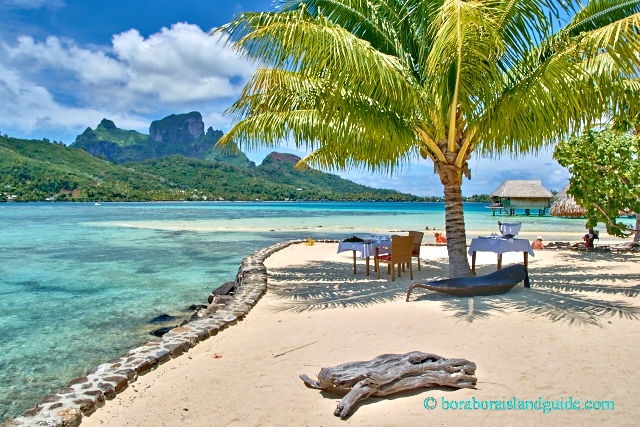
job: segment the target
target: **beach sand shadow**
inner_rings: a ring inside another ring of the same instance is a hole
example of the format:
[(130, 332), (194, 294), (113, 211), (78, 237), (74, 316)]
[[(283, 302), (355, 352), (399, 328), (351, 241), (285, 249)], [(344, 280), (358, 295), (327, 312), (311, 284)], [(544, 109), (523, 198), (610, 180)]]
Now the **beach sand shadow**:
[[(555, 322), (566, 322), (571, 325), (582, 325), (586, 324), (600, 326), (603, 319), (615, 317), (640, 320), (640, 308), (637, 301), (630, 301), (609, 298), (613, 296), (629, 299), (636, 298), (640, 293), (640, 276), (619, 271), (617, 267), (607, 267), (603, 262), (631, 262), (637, 259), (633, 254), (603, 253), (589, 253), (566, 251), (555, 255), (560, 262), (557, 266), (537, 267), (530, 269), (531, 289), (525, 289), (521, 284), (511, 291), (502, 295), (468, 298), (459, 298), (428, 291), (417, 297), (418, 301), (426, 300), (440, 301), (444, 310), (453, 313), (454, 317), (470, 323), (476, 320), (487, 318), (493, 314), (514, 310), (534, 315), (544, 316)], [(578, 263), (587, 260), (598, 266), (597, 275), (593, 274), (593, 269), (586, 270)], [(485, 274), (493, 270), (489, 267), (489, 271), (479, 271), (479, 274)]]
[[(443, 310), (461, 321), (469, 323), (512, 310), (536, 316), (544, 316), (555, 322), (564, 322), (570, 325), (591, 325), (600, 326), (604, 319), (617, 317), (640, 321), (640, 305), (634, 300), (640, 293), (640, 275), (627, 273), (614, 266), (607, 266), (607, 262), (623, 263), (638, 260), (634, 254), (563, 251), (553, 255), (560, 261), (556, 266), (536, 266), (530, 269), (531, 289), (525, 289), (522, 284), (502, 295), (467, 298), (456, 297), (416, 288), (409, 301), (432, 301), (440, 303)], [(423, 266), (420, 272), (415, 269), (413, 282), (407, 274), (393, 282), (387, 280), (386, 269), (383, 265), (381, 280), (377, 280), (374, 272), (369, 278), (365, 276), (361, 264), (356, 275), (342, 262), (315, 262), (299, 267), (269, 270), (270, 280), (269, 292), (283, 302), (271, 308), (275, 311), (301, 312), (343, 307), (364, 307), (404, 298), (411, 283), (447, 278), (448, 266), (446, 259), (436, 259)], [(495, 266), (485, 265), (477, 269), (478, 276), (495, 271)], [(593, 262), (597, 269), (590, 268), (586, 270), (579, 263), (583, 261)]]
[[(385, 396), (371, 396), (363, 400), (360, 400), (354, 404), (349, 415), (343, 420), (347, 420), (353, 416), (357, 412), (359, 408), (377, 403), (384, 400), (396, 400), (414, 396), (424, 394), (425, 399), (429, 397), (433, 391), (438, 391), (446, 393), (454, 392), (459, 390), (458, 388), (441, 386), (434, 387), (422, 387), (403, 391)], [(337, 387), (326, 390), (318, 390), (320, 395), (324, 398), (334, 400), (341, 400), (351, 389)]]
[(363, 265), (358, 265), (358, 273), (354, 275), (351, 267), (339, 262), (325, 262), (315, 261), (299, 267), (289, 267), (282, 269), (269, 269), (269, 292), (282, 303), (272, 309), (276, 311), (301, 312), (343, 307), (363, 307), (395, 300), (404, 297), (410, 284), (417, 281), (437, 280), (445, 277), (448, 270), (448, 265), (435, 260), (429, 260), (427, 265), (424, 261), (419, 272), (414, 261), (413, 267), (414, 280), (410, 279), (408, 269), (403, 273), (401, 277), (392, 282), (388, 274), (386, 265), (382, 267), (379, 281), (371, 265), (370, 276), (365, 275)]

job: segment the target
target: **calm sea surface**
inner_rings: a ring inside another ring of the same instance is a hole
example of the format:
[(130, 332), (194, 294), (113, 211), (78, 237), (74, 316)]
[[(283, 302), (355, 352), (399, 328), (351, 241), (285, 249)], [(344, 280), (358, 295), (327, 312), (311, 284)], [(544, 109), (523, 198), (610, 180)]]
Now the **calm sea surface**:
[[(163, 313), (183, 317), (190, 316), (189, 304), (205, 304), (210, 291), (223, 283), (234, 279), (242, 258), (261, 248), (280, 241), (299, 238), (336, 238), (398, 230), (422, 230), (426, 226), (444, 229), (444, 207), (442, 203), (353, 203), (331, 202), (302, 203), (203, 202), (199, 203), (103, 203), (99, 206), (87, 203), (0, 203), (0, 422), (34, 406), (41, 397), (78, 376), (84, 375), (88, 369), (152, 339), (148, 332), (167, 324), (149, 324), (150, 320)], [(533, 216), (493, 217), (484, 204), (465, 204), (465, 218), (468, 238), (497, 231), (497, 220), (523, 222), (523, 232), (533, 234), (545, 232), (566, 240), (579, 241), (584, 232), (584, 220)], [(433, 235), (427, 235), (424, 242), (433, 241)]]

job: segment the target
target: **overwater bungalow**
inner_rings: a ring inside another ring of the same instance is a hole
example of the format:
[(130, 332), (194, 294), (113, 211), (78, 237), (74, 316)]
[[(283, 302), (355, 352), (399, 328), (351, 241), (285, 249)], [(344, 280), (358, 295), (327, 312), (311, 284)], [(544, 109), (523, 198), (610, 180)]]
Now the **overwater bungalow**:
[(541, 185), (541, 181), (537, 180), (506, 180), (495, 190), (489, 195), (495, 202), (487, 208), (491, 208), (495, 217), (496, 211), (506, 213), (510, 215), (515, 215), (517, 209), (524, 209), (525, 215), (529, 216), (532, 209), (538, 209), (538, 216), (544, 216), (547, 210), (551, 205), (553, 194)]

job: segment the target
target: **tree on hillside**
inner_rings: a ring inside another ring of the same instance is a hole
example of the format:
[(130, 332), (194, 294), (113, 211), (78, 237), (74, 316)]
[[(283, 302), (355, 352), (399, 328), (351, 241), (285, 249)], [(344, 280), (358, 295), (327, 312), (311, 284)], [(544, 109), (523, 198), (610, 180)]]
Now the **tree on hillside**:
[[(596, 0), (581, 8), (576, 0), (404, 0), (282, 0), (274, 13), (244, 13), (216, 31), (228, 37), (234, 48), (260, 65), (229, 112), (237, 123), (218, 143), (238, 142), (244, 147), (273, 146), (287, 139), (312, 152), (300, 163), (327, 169), (361, 168), (376, 172), (392, 173), (420, 157), (431, 160), (444, 188), (449, 276), (458, 277), (471, 275), (466, 253), (466, 239), (461, 194), (462, 176), (470, 177), (468, 162), (472, 153), (492, 156), (529, 154), (577, 130), (586, 122), (594, 122), (612, 108), (615, 114), (635, 101), (639, 88), (635, 70), (640, 64), (640, 1)], [(568, 22), (560, 29), (553, 28), (570, 16)]]
[(622, 213), (640, 213), (640, 137), (607, 129), (592, 128), (557, 145), (553, 157), (571, 173), (569, 194), (573, 196), (576, 202), (586, 211), (587, 227), (592, 229), (599, 222), (605, 223), (609, 234), (621, 237), (628, 237), (635, 234), (634, 244), (640, 244), (640, 235), (637, 231), (640, 227), (640, 215), (636, 214), (636, 223), (635, 230), (628, 230), (625, 225), (615, 219)]

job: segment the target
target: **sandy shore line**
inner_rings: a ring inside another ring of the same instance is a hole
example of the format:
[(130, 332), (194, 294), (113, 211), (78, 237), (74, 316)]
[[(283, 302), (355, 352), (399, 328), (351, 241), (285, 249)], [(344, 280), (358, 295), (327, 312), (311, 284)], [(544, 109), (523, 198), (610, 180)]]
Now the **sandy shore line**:
[[(183, 356), (142, 377), (91, 416), (83, 419), (83, 426), (338, 425), (435, 425), (456, 423), (486, 425), (593, 424), (637, 425), (640, 421), (640, 409), (637, 404), (637, 375), (634, 363), (640, 350), (639, 254), (560, 251), (540, 251), (529, 261), (533, 288), (527, 291), (520, 285), (504, 296), (461, 299), (416, 290), (408, 304), (403, 298), (411, 281), (407, 274), (394, 282), (366, 277), (362, 263), (356, 276), (352, 275), (350, 253), (336, 254), (336, 244), (317, 244), (313, 246), (295, 245), (274, 254), (267, 261), (269, 291), (241, 323), (203, 342)], [(478, 390), (419, 390), (385, 398), (369, 398), (344, 422), (332, 415), (341, 395), (306, 388), (298, 377), (303, 372), (314, 378), (321, 367), (371, 358), (384, 353), (403, 353), (415, 350), (471, 360), (477, 364)], [(441, 401), (506, 400), (515, 398), (519, 400), (590, 401), (613, 401), (613, 410), (552, 410), (549, 414), (538, 410), (443, 410)], [(422, 249), (423, 267), (413, 278), (418, 282), (447, 276), (446, 247), (426, 247)], [(482, 253), (478, 257), (479, 275), (495, 270), (495, 255)], [(435, 397), (438, 407), (428, 411), (422, 404), (427, 397)], [(521, 262), (521, 254), (505, 254), (504, 264)]]
[[(162, 221), (96, 222), (91, 224), (95, 226), (118, 227), (178, 231), (207, 232), (249, 232), (260, 233), (275, 232), (298, 233), (335, 233), (341, 236), (357, 235), (366, 236), (372, 233), (377, 234), (402, 234), (408, 231), (404, 229), (386, 228), (369, 228), (365, 231), (352, 226), (337, 226), (329, 224), (315, 227), (311, 226), (307, 227), (297, 226), (252, 225), (248, 226), (244, 220), (237, 220), (237, 226), (229, 225), (234, 220), (226, 220), (224, 224), (211, 220), (200, 220), (198, 221)], [(587, 230), (568, 230), (560, 231), (547, 231), (543, 232), (522, 230), (517, 237), (533, 241), (541, 234), (546, 241), (581, 242)], [(497, 226), (492, 229), (480, 230), (466, 230), (467, 243), (477, 236), (486, 236), (497, 232)], [(630, 241), (628, 240), (608, 235), (605, 230), (601, 230), (600, 237), (600, 243), (607, 244), (618, 244)], [(444, 229), (422, 230), (424, 233), (423, 244), (436, 243), (434, 233), (439, 232), (444, 232)]]

